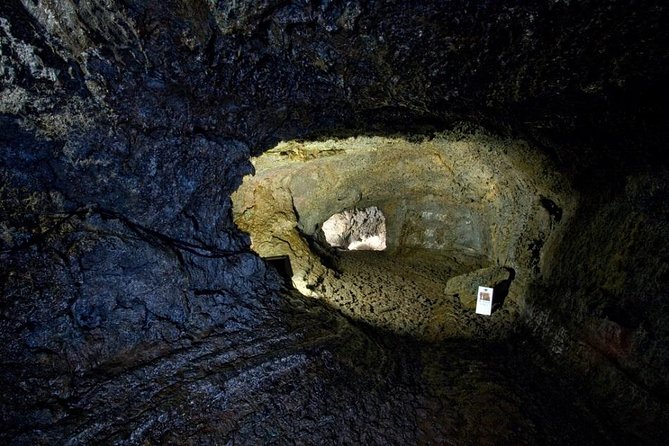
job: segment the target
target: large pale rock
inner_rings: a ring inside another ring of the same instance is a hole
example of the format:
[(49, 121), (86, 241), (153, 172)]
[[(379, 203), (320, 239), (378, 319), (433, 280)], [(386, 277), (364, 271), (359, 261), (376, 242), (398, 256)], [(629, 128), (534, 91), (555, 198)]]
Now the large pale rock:
[(386, 248), (386, 229), (385, 218), (382, 212), (376, 206), (363, 209), (359, 209), (347, 210), (333, 215), (323, 223), (322, 228), (323, 233), (328, 244), (332, 247), (341, 248), (351, 250), (370, 250), (381, 251)]

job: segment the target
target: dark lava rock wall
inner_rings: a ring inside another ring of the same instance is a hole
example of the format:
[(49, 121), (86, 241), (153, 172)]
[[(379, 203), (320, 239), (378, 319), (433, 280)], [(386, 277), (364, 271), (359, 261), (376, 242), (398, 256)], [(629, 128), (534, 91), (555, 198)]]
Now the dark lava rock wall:
[[(580, 330), (587, 314), (639, 332), (639, 348), (626, 356), (615, 352), (612, 367), (666, 396), (666, 324), (658, 314), (666, 303), (666, 273), (660, 274), (662, 233), (666, 233), (665, 170), (625, 181), (630, 172), (650, 172), (666, 142), (668, 48), (667, 7), (660, 1), (533, 1), (369, 2), (237, 1), (5, 0), (0, 7), (0, 349), (2, 359), (1, 440), (13, 438), (19, 443), (56, 442), (66, 437), (77, 443), (162, 437), (188, 403), (188, 394), (218, 395), (213, 383), (202, 384), (172, 401), (161, 400), (158, 386), (172, 386), (171, 370), (188, 383), (189, 352), (207, 358), (210, 338), (215, 345), (217, 370), (245, 369), (253, 372), (228, 387), (228, 392), (275, 388), (277, 382), (308, 382), (301, 395), (317, 395), (330, 365), (354, 382), (356, 364), (328, 357), (328, 342), (363, 336), (356, 329), (318, 307), (299, 310), (300, 301), (277, 296), (277, 280), (248, 248), (248, 239), (232, 225), (229, 195), (252, 169), (248, 159), (280, 139), (330, 134), (377, 133), (418, 130), (464, 120), (499, 131), (519, 133), (546, 150), (588, 195), (602, 184), (628, 184), (615, 191), (611, 202), (604, 196), (583, 201), (584, 209), (572, 224), (585, 240), (612, 232), (596, 221), (616, 222), (614, 239), (632, 244), (628, 251), (610, 247), (603, 256), (623, 255), (613, 275), (628, 271), (629, 278), (593, 295), (589, 288), (609, 264), (579, 239), (554, 248), (553, 277), (561, 290), (575, 289), (564, 305), (544, 311), (541, 302), (535, 305), (565, 330)], [(375, 418), (352, 419), (344, 432), (373, 427), (379, 438), (415, 440), (415, 434), (395, 415), (406, 408), (416, 389), (401, 390), (383, 411), (384, 391), (362, 403)], [(238, 412), (219, 431), (220, 438), (247, 428)], [(134, 399), (154, 402), (155, 408), (135, 407), (130, 422), (114, 418), (130, 410), (123, 404)], [(360, 389), (384, 385), (382, 374), (356, 384)], [(331, 320), (341, 337), (327, 338), (322, 328)], [(578, 247), (578, 271), (563, 269)], [(384, 350), (371, 350), (370, 370), (375, 370)], [(605, 291), (622, 300), (609, 308), (601, 296)], [(277, 433), (257, 431), (243, 438), (266, 439)], [(571, 305), (584, 308), (572, 325)], [(346, 395), (335, 397), (343, 417)], [(197, 435), (196, 424), (175, 429)], [(636, 306), (651, 299), (652, 313)], [(342, 435), (337, 425), (323, 437)], [(123, 382), (134, 372), (134, 385)], [(277, 401), (264, 401), (267, 412)], [(644, 217), (629, 216), (641, 208)], [(250, 358), (272, 358), (258, 364)], [(653, 363), (657, 374), (643, 368)]]
[(596, 395), (602, 409), (615, 418), (629, 431), (645, 432), (644, 438), (651, 443), (663, 441), (653, 429), (658, 422), (666, 423), (668, 415), (669, 381), (665, 372), (669, 367), (669, 327), (667, 323), (669, 270), (669, 232), (667, 228), (669, 214), (667, 170), (659, 167), (650, 172), (625, 176), (616, 187), (600, 185), (600, 189), (582, 196), (584, 202), (567, 228), (565, 237), (558, 246), (545, 248), (544, 256), (549, 259), (539, 280), (529, 294), (526, 318), (528, 323), (564, 368), (583, 374), (583, 387)]

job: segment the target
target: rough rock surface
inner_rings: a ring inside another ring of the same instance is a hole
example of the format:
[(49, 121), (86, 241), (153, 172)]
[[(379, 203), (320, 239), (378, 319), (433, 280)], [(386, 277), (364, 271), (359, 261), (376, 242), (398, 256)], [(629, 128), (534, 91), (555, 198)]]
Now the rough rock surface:
[[(533, 152), (521, 141), (495, 139), (484, 135), (447, 133), (411, 142), (400, 138), (361, 137), (319, 142), (284, 142), (253, 160), (256, 175), (247, 177), (232, 197), (235, 223), (251, 236), (253, 250), (264, 256), (288, 255), (293, 263), (293, 284), (306, 295), (321, 298), (347, 315), (385, 329), (434, 341), (448, 337), (506, 337), (523, 309), (526, 289), (541, 268), (541, 252), (532, 248), (561, 237), (561, 229), (570, 218), (576, 201), (568, 182), (557, 173), (549, 161)], [(327, 229), (333, 213), (356, 207), (380, 209), (385, 217), (387, 255), (338, 255), (323, 248), (321, 228)], [(499, 312), (487, 323), (473, 313), (472, 303), (479, 285), (497, 287)], [(462, 275), (458, 286), (448, 288), (448, 279)], [(495, 264), (498, 269), (472, 271)], [(556, 209), (546, 210), (546, 202), (552, 203)], [(550, 212), (560, 212), (559, 221)]]
[(500, 301), (506, 297), (501, 289), (504, 284), (510, 285), (511, 281), (515, 278), (515, 270), (512, 274), (509, 269), (498, 267), (491, 267), (477, 270), (470, 273), (457, 276), (449, 279), (446, 285), (445, 293), (450, 296), (457, 297), (465, 308), (472, 309), (476, 309), (477, 293), (477, 289), (479, 285), (486, 286), (493, 288), (493, 301), (497, 304), (504, 304)]
[[(384, 2), (374, 1), (72, 0), (4, 0), (0, 8), (0, 444), (429, 444), (663, 444), (667, 437), (668, 366), (667, 283), (667, 166), (663, 156), (668, 139), (669, 9), (664, 2), (649, 0)], [(279, 294), (279, 280), (250, 249), (250, 241), (233, 223), (230, 195), (253, 169), (248, 158), (286, 140), (362, 135), (430, 134), (464, 121), (528, 140), (529, 152), (543, 150), (579, 194), (572, 210), (551, 195), (538, 198), (555, 238), (538, 238), (515, 248), (536, 259), (518, 332), (499, 343), (460, 340), (428, 345), (355, 323), (315, 301)]]
[(386, 247), (386, 231), (385, 218), (382, 212), (376, 207), (372, 207), (361, 209), (345, 210), (342, 212), (334, 214), (323, 223), (321, 229), (326, 241), (330, 247), (341, 248), (351, 250), (368, 250), (383, 251)]

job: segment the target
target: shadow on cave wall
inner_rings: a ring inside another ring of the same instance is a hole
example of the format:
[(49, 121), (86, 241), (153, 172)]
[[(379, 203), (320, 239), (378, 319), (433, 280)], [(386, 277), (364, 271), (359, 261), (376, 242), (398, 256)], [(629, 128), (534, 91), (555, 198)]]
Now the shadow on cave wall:
[(503, 267), (509, 274), (508, 278), (498, 283), (494, 284), (493, 289), (494, 304), (493, 305), (492, 312), (496, 311), (503, 307), (505, 301), (507, 296), (508, 296), (511, 285), (516, 276), (516, 273), (514, 269), (509, 267)]

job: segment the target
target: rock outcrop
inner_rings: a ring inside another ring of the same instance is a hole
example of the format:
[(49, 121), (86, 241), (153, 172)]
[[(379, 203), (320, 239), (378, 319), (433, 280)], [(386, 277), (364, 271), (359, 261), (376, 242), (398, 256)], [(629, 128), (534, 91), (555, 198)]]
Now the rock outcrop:
[(368, 208), (362, 209), (345, 210), (339, 213), (335, 213), (322, 224), (321, 229), (326, 242), (329, 246), (349, 250), (367, 250), (382, 251), (386, 249), (386, 230), (385, 217), (377, 207), (373, 206)]

